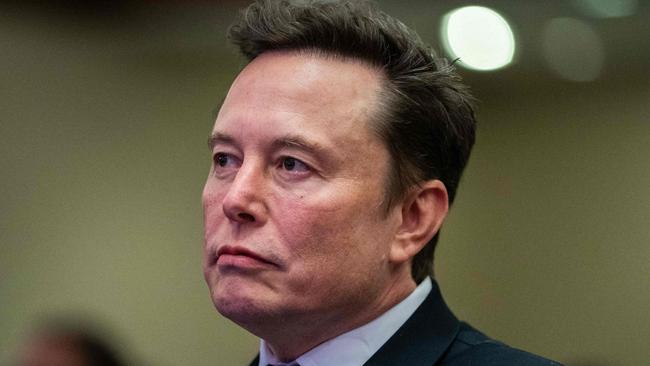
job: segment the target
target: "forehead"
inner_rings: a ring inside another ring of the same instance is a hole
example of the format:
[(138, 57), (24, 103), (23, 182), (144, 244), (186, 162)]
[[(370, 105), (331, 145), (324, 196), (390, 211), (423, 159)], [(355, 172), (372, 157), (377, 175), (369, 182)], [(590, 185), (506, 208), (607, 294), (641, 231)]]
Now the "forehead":
[(256, 131), (274, 130), (290, 128), (306, 133), (313, 132), (325, 132), (333, 138), (348, 137), (352, 139), (359, 138), (363, 139), (373, 135), (371, 121), (378, 106), (378, 95), (381, 88), (382, 76), (381, 70), (357, 61), (312, 54), (281, 52), (270, 52), (261, 55), (244, 68), (235, 80), (222, 106), (215, 124), (215, 131), (226, 130), (237, 130), (243, 127), (255, 127)]
[(290, 93), (295, 97), (304, 97), (306, 102), (322, 99), (333, 101), (345, 99), (352, 101), (357, 98), (364, 99), (365, 103), (373, 99), (379, 89), (382, 76), (381, 70), (357, 60), (314, 53), (300, 52), (288, 52), (276, 51), (262, 54), (245, 67), (234, 81), (229, 94), (236, 94), (241, 91), (248, 92), (257, 88), (273, 88), (282, 95)]

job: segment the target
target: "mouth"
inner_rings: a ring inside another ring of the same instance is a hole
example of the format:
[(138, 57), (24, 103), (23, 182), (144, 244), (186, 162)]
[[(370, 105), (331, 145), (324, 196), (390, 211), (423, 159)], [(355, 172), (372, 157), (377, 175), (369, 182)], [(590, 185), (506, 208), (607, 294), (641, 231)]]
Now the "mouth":
[(210, 266), (217, 266), (221, 268), (231, 267), (244, 268), (274, 267), (278, 267), (278, 265), (269, 259), (255, 252), (243, 247), (235, 246), (227, 246), (227, 245), (219, 248), (210, 258)]

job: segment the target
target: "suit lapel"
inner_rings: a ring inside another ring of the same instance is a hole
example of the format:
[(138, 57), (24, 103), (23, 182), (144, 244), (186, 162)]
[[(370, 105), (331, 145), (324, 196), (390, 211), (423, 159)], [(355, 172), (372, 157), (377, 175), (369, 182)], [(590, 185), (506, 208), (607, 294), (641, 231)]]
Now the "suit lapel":
[(417, 310), (404, 324), (363, 366), (404, 365), (413, 366), (432, 366), (439, 360), (454, 340), (459, 329), (459, 322), (446, 305), (442, 297), (437, 283), (432, 279), (433, 286), (431, 292)]

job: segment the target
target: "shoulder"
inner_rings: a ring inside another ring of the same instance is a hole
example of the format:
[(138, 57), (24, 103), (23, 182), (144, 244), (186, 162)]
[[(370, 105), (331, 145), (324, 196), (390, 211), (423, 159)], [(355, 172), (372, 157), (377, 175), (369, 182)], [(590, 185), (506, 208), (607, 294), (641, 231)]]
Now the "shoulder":
[(496, 365), (546, 366), (562, 366), (558, 363), (544, 358), (506, 345), (498, 341), (491, 339), (482, 333), (465, 323), (461, 322), (458, 334), (443, 358), (441, 364), (450, 366), (457, 365), (478, 365), (485, 366)]

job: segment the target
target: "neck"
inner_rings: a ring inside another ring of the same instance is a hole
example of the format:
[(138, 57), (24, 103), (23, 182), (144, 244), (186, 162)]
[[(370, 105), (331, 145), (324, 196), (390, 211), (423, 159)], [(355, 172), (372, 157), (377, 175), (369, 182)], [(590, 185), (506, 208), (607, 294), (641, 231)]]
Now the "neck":
[(281, 324), (273, 327), (267, 332), (259, 332), (258, 335), (265, 340), (267, 346), (274, 355), (282, 362), (290, 362), (324, 342), (363, 325), (375, 319), (410, 295), (416, 286), (408, 271), (408, 277), (393, 281), (384, 291), (380, 293), (369, 303), (347, 309), (333, 316), (324, 316), (320, 313), (317, 320), (311, 313), (300, 319), (283, 319)]

